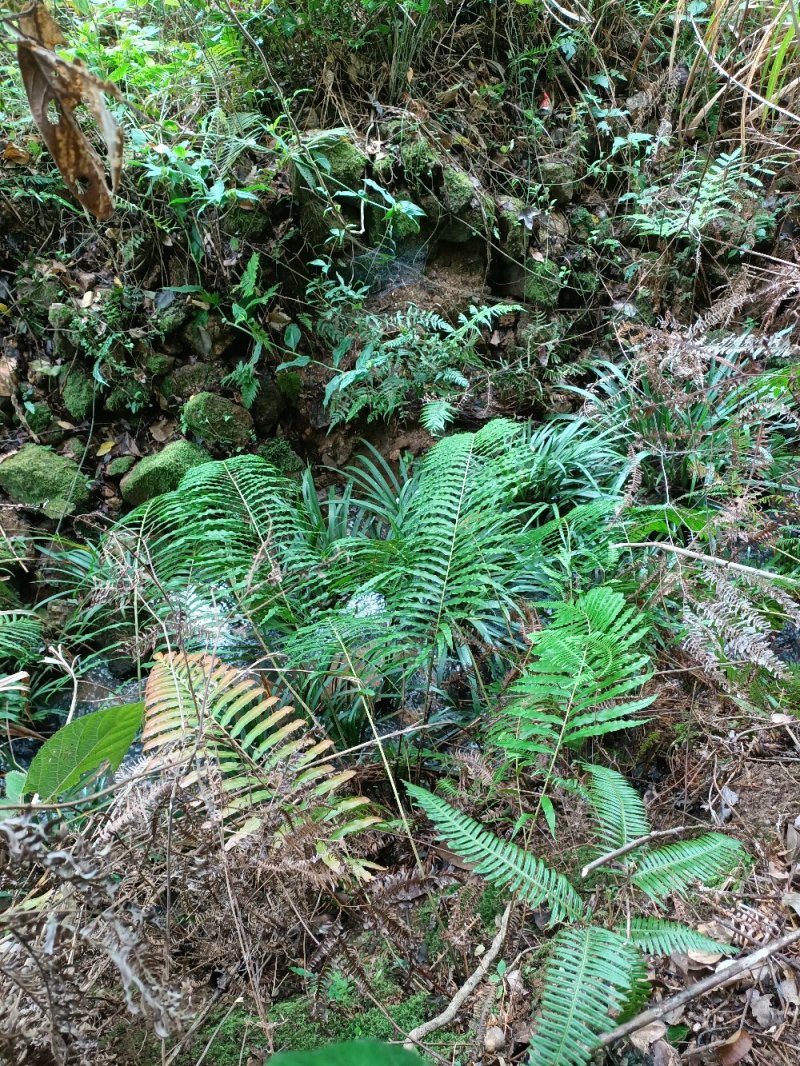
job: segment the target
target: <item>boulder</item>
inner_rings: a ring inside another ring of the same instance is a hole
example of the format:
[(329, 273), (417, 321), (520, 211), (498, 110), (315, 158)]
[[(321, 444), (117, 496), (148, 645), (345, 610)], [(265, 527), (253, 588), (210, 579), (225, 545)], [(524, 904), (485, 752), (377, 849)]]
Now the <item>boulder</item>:
[(60, 519), (72, 513), (90, 499), (89, 482), (77, 463), (41, 445), (28, 444), (0, 463), (0, 489), (4, 490), (12, 501), (38, 509), (52, 519)]
[(230, 400), (209, 392), (201, 392), (193, 396), (184, 406), (182, 412), (182, 422), (186, 428), (200, 438), (211, 450), (228, 453), (241, 451), (251, 443), (253, 436), (253, 419), (249, 412), (244, 408)]
[(211, 456), (203, 449), (185, 440), (179, 440), (168, 445), (159, 452), (144, 458), (122, 478), (120, 489), (123, 499), (130, 504), (138, 505), (152, 498), (175, 489), (188, 470), (211, 460)]

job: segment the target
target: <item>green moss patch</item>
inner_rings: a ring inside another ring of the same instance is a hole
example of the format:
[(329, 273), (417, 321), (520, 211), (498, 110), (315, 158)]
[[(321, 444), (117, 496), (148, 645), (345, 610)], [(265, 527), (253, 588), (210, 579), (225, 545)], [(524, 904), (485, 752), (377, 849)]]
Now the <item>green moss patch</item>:
[(41, 445), (28, 444), (0, 464), (0, 489), (4, 490), (13, 501), (39, 509), (50, 518), (59, 519), (74, 512), (88, 501), (90, 494), (89, 481), (81, 472), (77, 463)]
[(251, 442), (253, 434), (253, 418), (246, 409), (230, 400), (209, 392), (202, 392), (193, 396), (183, 407), (182, 418), (186, 428), (200, 438), (213, 450), (227, 453), (241, 451)]
[(123, 477), (120, 487), (121, 494), (128, 504), (136, 505), (175, 489), (186, 472), (190, 469), (210, 460), (211, 456), (203, 449), (187, 441), (176, 441), (166, 446), (162, 451), (144, 458), (128, 473)]
[(95, 389), (93, 381), (85, 374), (77, 370), (73, 370), (66, 377), (62, 391), (62, 397), (65, 408), (71, 417), (76, 421), (81, 421), (88, 416), (92, 408)]

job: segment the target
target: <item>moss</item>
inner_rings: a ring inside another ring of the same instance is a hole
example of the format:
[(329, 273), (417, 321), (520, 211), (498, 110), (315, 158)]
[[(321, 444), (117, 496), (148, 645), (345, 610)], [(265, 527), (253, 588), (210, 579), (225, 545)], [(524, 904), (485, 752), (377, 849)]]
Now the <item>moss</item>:
[(530, 239), (530, 232), (525, 224), (524, 217), (525, 206), (522, 200), (507, 196), (496, 205), (497, 215), (501, 236), (502, 250), (512, 261), (521, 262), (524, 258)]
[(210, 460), (211, 456), (203, 449), (187, 441), (181, 440), (169, 444), (161, 451), (143, 459), (128, 473), (123, 477), (120, 487), (121, 494), (128, 504), (136, 505), (174, 489), (188, 470)]
[(495, 919), (502, 911), (506, 901), (506, 896), (503, 889), (493, 886), (488, 886), (478, 899), (476, 909), (485, 927), (493, 929)]
[(414, 184), (430, 187), (433, 171), (440, 161), (425, 138), (419, 138), (403, 144), (400, 149), (400, 159), (407, 178)]
[(144, 365), (149, 374), (154, 377), (160, 377), (168, 373), (172, 368), (174, 364), (174, 358), (163, 353), (153, 352), (145, 359)]
[(94, 382), (85, 374), (77, 370), (73, 370), (66, 377), (62, 391), (62, 398), (64, 406), (71, 417), (77, 421), (81, 421), (86, 418), (91, 411), (95, 392)]
[(46, 402), (40, 401), (27, 406), (25, 413), (25, 419), (31, 432), (38, 435), (44, 433), (51, 425), (53, 421), (53, 416), (49, 406)]
[(65, 329), (70, 328), (77, 316), (73, 307), (68, 304), (57, 302), (50, 305), (48, 309), (48, 323), (55, 329)]
[(167, 398), (186, 399), (196, 393), (211, 390), (220, 386), (224, 372), (217, 364), (204, 362), (195, 362), (178, 366), (163, 384), (163, 392)]
[(107, 411), (113, 413), (119, 413), (127, 411), (135, 414), (150, 403), (150, 393), (144, 386), (134, 380), (130, 380), (112, 389), (105, 398), (104, 406)]
[(366, 155), (348, 139), (343, 138), (332, 146), (324, 149), (324, 154), (330, 166), (329, 175), (323, 175), (323, 180), (329, 179), (336, 188), (344, 187), (354, 191), (360, 184), (368, 162)]
[(257, 453), (287, 477), (296, 477), (302, 474), (306, 468), (306, 462), (295, 452), (284, 438), (273, 438), (259, 446)]
[(88, 501), (90, 494), (88, 479), (82, 474), (77, 463), (40, 445), (28, 444), (0, 464), (0, 486), (13, 501), (40, 509), (50, 518), (58, 519), (73, 513), (80, 506)]
[(135, 464), (137, 459), (133, 456), (128, 455), (117, 457), (111, 460), (107, 467), (106, 472), (109, 477), (123, 477)]
[(539, 174), (541, 183), (546, 189), (552, 199), (562, 206), (572, 202), (575, 190), (576, 175), (574, 167), (566, 161), (551, 159), (539, 161)]
[(453, 214), (460, 214), (465, 208), (469, 206), (476, 194), (476, 189), (469, 174), (465, 171), (455, 166), (446, 166), (443, 172), (443, 186), (442, 197), (447, 210)]
[(284, 371), (276, 375), (276, 383), (282, 394), (293, 403), (299, 398), (303, 385), (303, 380), (301, 375), (295, 371)]
[(559, 267), (550, 259), (538, 260), (529, 258), (526, 262), (526, 272), (524, 292), (525, 299), (538, 307), (549, 309), (554, 308), (558, 302), (562, 286)]
[(231, 452), (241, 451), (251, 442), (253, 434), (253, 418), (246, 409), (230, 400), (209, 392), (202, 392), (193, 396), (184, 406), (182, 412), (182, 419), (187, 429), (196, 434), (213, 450)]

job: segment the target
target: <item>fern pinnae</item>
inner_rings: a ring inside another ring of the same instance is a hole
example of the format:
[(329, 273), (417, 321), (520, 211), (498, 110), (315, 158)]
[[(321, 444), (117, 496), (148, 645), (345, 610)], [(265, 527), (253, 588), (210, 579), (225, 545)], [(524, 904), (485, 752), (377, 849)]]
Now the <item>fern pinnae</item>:
[(696, 839), (669, 844), (649, 852), (639, 860), (638, 868), (631, 878), (632, 883), (654, 900), (662, 900), (672, 893), (682, 894), (691, 884), (699, 882), (706, 885), (718, 883), (738, 869), (743, 870), (747, 866), (748, 857), (746, 851), (738, 841), (718, 833), (708, 833)]
[(637, 950), (616, 932), (589, 926), (566, 928), (554, 938), (544, 975), (544, 986), (529, 1049), (529, 1066), (585, 1066), (599, 1043), (599, 1036), (612, 1026), (612, 1017), (620, 1013), (630, 1000), (631, 992), (641, 975), (641, 966)]
[(616, 850), (650, 833), (650, 825), (643, 800), (623, 775), (606, 767), (590, 764), (582, 764), (582, 769), (590, 775), (588, 795), (598, 821), (598, 832), (601, 851)]
[(501, 839), (468, 816), (458, 811), (441, 798), (418, 786), (406, 782), (406, 790), (422, 808), (434, 824), (440, 837), (461, 857), (468, 862), (475, 863), (474, 872), (493, 884), (519, 893), (520, 897), (533, 908), (545, 903), (551, 911), (550, 924), (580, 918), (585, 912), (584, 905), (575, 889), (566, 878), (514, 843)]
[(676, 951), (692, 951), (715, 952), (722, 954), (735, 954), (739, 949), (734, 945), (718, 941), (697, 931), (682, 923), (665, 919), (641, 917), (632, 919), (625, 925), (617, 927), (617, 932), (644, 953), (650, 955), (668, 955)]

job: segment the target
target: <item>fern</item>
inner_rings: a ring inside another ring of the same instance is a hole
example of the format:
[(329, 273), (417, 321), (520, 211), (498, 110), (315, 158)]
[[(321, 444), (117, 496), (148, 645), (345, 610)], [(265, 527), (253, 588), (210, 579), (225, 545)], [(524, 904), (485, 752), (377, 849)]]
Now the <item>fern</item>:
[(637, 713), (649, 706), (654, 697), (627, 698), (632, 691), (640, 688), (651, 676), (648, 657), (638, 650), (648, 626), (634, 608), (626, 607), (623, 595), (607, 587), (598, 587), (568, 603), (552, 604), (553, 619), (546, 628), (530, 636), (537, 657), (511, 691), (511, 700), (493, 734), (495, 742), (510, 757), (532, 764), (543, 754), (549, 761), (548, 778), (563, 747), (578, 749), (589, 739), (643, 723)]
[(631, 878), (632, 883), (654, 900), (661, 900), (673, 893), (682, 894), (692, 883), (715, 884), (747, 865), (747, 855), (740, 842), (717, 833), (708, 833), (694, 840), (677, 842), (651, 851), (638, 862), (638, 868)]
[(648, 834), (650, 827), (644, 804), (637, 792), (620, 773), (598, 765), (584, 764), (583, 768), (590, 774), (589, 799), (598, 820), (598, 834), (601, 852), (612, 851)]
[(551, 924), (567, 919), (578, 919), (584, 912), (584, 907), (577, 893), (567, 879), (513, 843), (499, 838), (469, 817), (456, 810), (439, 797), (418, 786), (406, 783), (407, 790), (427, 814), (436, 827), (439, 835), (462, 859), (475, 864), (473, 872), (486, 878), (491, 884), (516, 892), (532, 909), (546, 903), (550, 911)]
[[(328, 738), (314, 738), (292, 706), (285, 705), (254, 678), (221, 662), (211, 655), (185, 654), (158, 657), (146, 685), (143, 750), (151, 755), (150, 766), (173, 765), (175, 749), (197, 749), (194, 766), (183, 779), (184, 786), (218, 775), (224, 799), (222, 815), (231, 819), (239, 811), (252, 815), (246, 824), (252, 829), (260, 823), (258, 808), (277, 802), (283, 807), (284, 833), (306, 818), (327, 824), (329, 839), (340, 838), (376, 820), (370, 816), (353, 820), (349, 815), (368, 801), (360, 797), (334, 798), (333, 793), (355, 775), (353, 770), (338, 771), (333, 763), (320, 761), (333, 746)], [(283, 796), (291, 797), (291, 804), (280, 803)], [(321, 842), (320, 854), (327, 855)]]
[(21, 668), (34, 660), (42, 645), (42, 634), (41, 623), (34, 612), (21, 609), (0, 610), (0, 663), (12, 662)]
[(735, 946), (717, 941), (710, 937), (704, 935), (679, 922), (653, 918), (633, 918), (627, 925), (618, 927), (616, 931), (643, 952), (649, 955), (668, 955), (676, 951), (700, 951), (733, 954), (738, 950)]
[(618, 933), (594, 927), (565, 929), (555, 937), (545, 971), (542, 997), (529, 1048), (529, 1066), (584, 1066), (599, 1043), (598, 1036), (612, 1027), (612, 1020), (630, 1001), (632, 993), (642, 978), (642, 967), (637, 951)]

